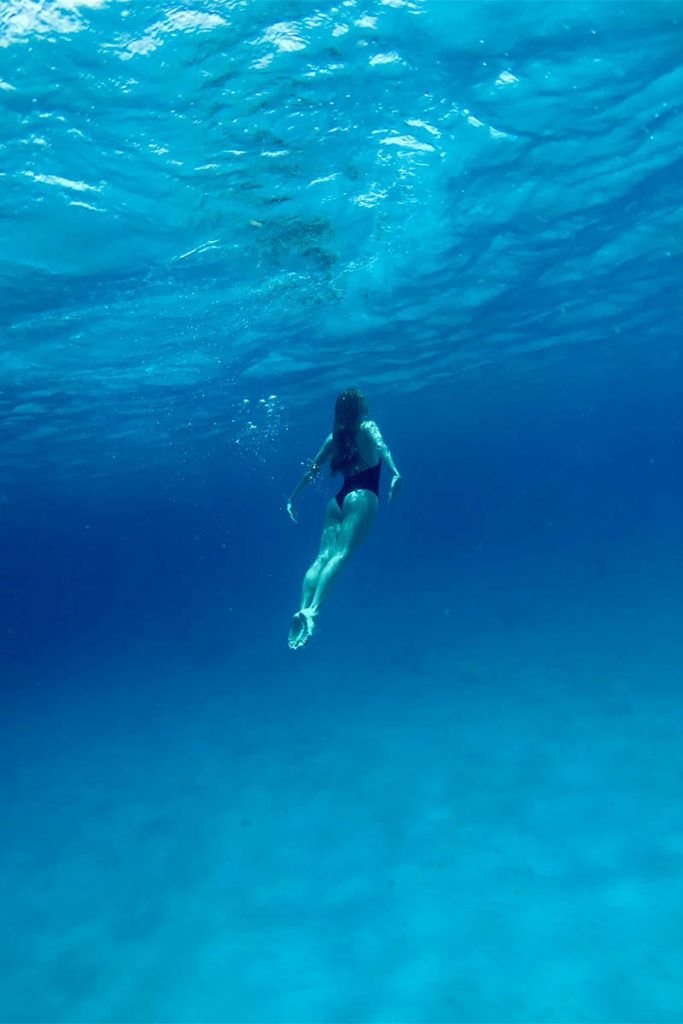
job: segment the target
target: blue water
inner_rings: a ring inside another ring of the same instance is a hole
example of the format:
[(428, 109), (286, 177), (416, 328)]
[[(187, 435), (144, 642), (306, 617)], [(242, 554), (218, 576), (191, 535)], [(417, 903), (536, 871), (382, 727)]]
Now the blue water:
[[(0, 538), (0, 668), (3, 705), (0, 1020), (14, 1022), (675, 1022), (683, 1020), (682, 469), (683, 4), (228, 0), (173, 7), (111, 0), (6, 0), (0, 7)], [(376, 526), (331, 595), (309, 647), (292, 654), (286, 636), (334, 483), (323, 476), (301, 497), (299, 525), (286, 518), (285, 499), (330, 428), (336, 392), (360, 384), (404, 475), (399, 501), (381, 505)]]

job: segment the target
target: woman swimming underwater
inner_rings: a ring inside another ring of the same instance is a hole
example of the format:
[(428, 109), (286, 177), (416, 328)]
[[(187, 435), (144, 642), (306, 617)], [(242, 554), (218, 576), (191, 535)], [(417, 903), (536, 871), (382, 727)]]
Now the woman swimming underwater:
[(368, 534), (375, 518), (379, 496), (379, 481), (382, 462), (386, 463), (392, 473), (389, 496), (390, 501), (395, 498), (401, 477), (377, 424), (366, 418), (367, 406), (363, 395), (356, 387), (340, 393), (336, 401), (333, 431), (325, 440), (309, 469), (298, 483), (287, 503), (288, 515), (296, 522), (295, 501), (305, 486), (313, 480), (329, 460), (332, 475), (339, 471), (343, 476), (343, 484), (336, 496), (329, 501), (326, 509), (319, 554), (304, 576), (300, 610), (295, 613), (289, 635), (289, 646), (293, 651), (304, 647), (312, 637), (320, 608), (339, 572)]

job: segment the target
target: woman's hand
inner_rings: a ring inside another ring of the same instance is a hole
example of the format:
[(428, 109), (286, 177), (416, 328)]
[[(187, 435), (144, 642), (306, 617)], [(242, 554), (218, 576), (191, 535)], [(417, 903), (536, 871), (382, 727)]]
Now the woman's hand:
[(297, 524), (297, 518), (293, 502), (291, 499), (289, 499), (286, 506), (287, 512), (293, 522)]
[(399, 473), (395, 473), (392, 478), (390, 486), (389, 499), (390, 502), (395, 500), (400, 485), (401, 477)]

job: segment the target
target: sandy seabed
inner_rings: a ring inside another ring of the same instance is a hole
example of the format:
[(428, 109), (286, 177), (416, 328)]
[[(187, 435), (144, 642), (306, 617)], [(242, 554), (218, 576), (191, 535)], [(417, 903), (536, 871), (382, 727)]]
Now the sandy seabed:
[(426, 652), (389, 640), (365, 660), (361, 630), (342, 658), (325, 653), (329, 630), (309, 662), (287, 662), (277, 679), (235, 661), (193, 680), (163, 665), (124, 685), (94, 674), (86, 686), (53, 685), (50, 698), (13, 708), (5, 773), (0, 1016), (3, 1021), (493, 1022), (502, 1021), (676, 1022), (683, 1019), (683, 746), (681, 742), (683, 651), (662, 619), (638, 635), (615, 613), (605, 626), (604, 611), (591, 617), (462, 638), (455, 626)]

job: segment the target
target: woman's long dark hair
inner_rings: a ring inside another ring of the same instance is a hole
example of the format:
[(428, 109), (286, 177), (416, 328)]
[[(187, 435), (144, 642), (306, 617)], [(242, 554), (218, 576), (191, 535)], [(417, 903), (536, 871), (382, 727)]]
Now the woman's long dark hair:
[(341, 472), (347, 475), (355, 469), (359, 461), (359, 453), (357, 443), (357, 431), (367, 410), (365, 399), (361, 391), (356, 388), (351, 388), (340, 393), (336, 401), (333, 431), (334, 452), (331, 461), (331, 473)]

